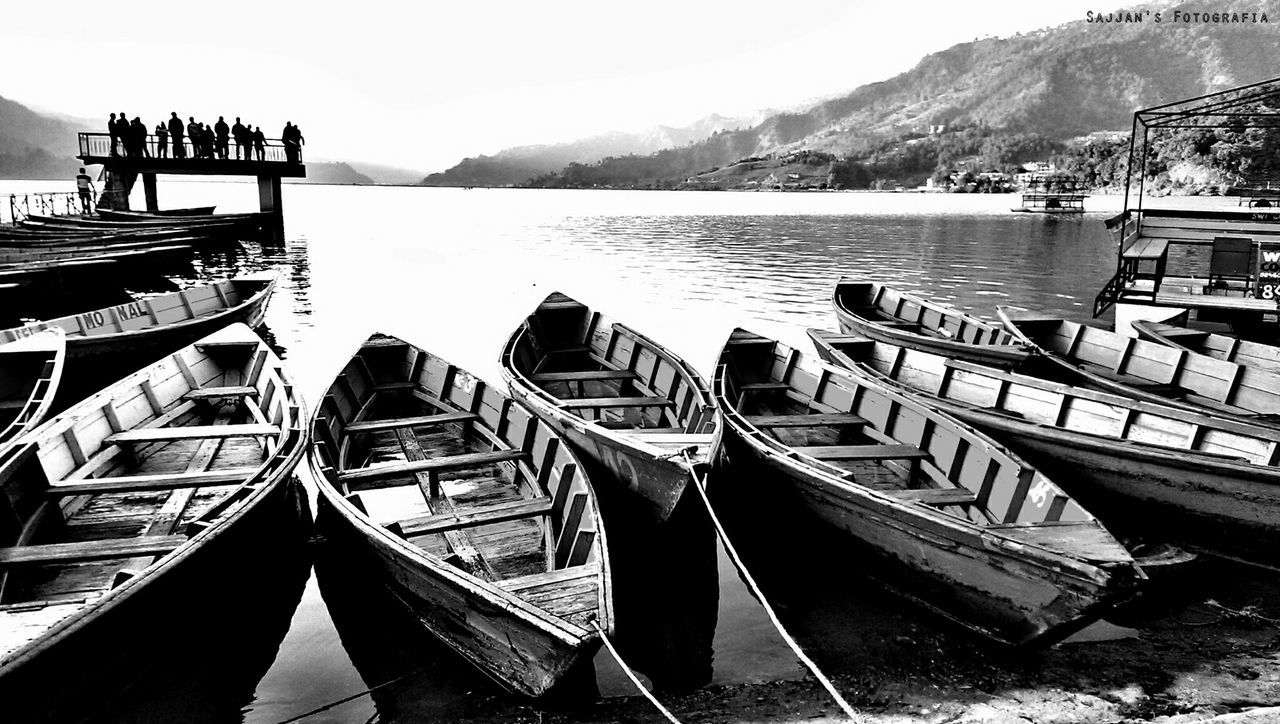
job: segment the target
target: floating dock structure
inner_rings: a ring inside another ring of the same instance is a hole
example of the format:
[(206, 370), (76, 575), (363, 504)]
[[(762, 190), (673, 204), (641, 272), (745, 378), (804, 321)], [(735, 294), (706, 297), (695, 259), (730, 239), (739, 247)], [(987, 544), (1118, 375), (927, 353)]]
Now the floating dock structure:
[(1093, 312), (1096, 318), (1114, 307), (1116, 331), (1132, 333), (1129, 322), (1140, 319), (1159, 321), (1178, 319), (1191, 325), (1219, 324), (1243, 336), (1274, 339), (1280, 332), (1280, 209), (1264, 203), (1252, 203), (1244, 210), (1237, 203), (1213, 209), (1144, 208), (1144, 194), (1152, 132), (1192, 129), (1245, 128), (1271, 129), (1280, 127), (1271, 105), (1280, 100), (1280, 78), (1138, 111), (1133, 120), (1124, 211), (1105, 222), (1118, 244), (1116, 272), (1096, 296)]
[(188, 143), (185, 157), (161, 156), (159, 139), (155, 136), (148, 136), (142, 156), (113, 153), (111, 135), (103, 133), (79, 133), (79, 158), (85, 165), (103, 165), (117, 191), (113, 199), (116, 208), (129, 209), (128, 197), (138, 177), (142, 177), (147, 211), (159, 211), (156, 179), (159, 174), (188, 175), (255, 176), (258, 182), (260, 210), (273, 216), (274, 223), (270, 225), (275, 242), (284, 242), (281, 184), (283, 178), (306, 178), (306, 172), (300, 147), (291, 151), (278, 139), (267, 140), (260, 154), (248, 147), (243, 147), (245, 159), (238, 158), (238, 153), (227, 158), (194, 157)]

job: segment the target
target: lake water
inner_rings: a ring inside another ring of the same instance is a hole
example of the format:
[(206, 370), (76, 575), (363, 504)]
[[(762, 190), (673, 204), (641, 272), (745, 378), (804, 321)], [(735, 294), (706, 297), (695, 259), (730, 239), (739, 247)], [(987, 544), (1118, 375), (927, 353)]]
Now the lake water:
[[(1079, 320), (1088, 319), (1094, 295), (1115, 269), (1114, 249), (1101, 220), (1121, 206), (1120, 198), (1094, 197), (1082, 219), (1010, 213), (1015, 195), (709, 193), (395, 188), (286, 185), (284, 195), (286, 249), (204, 257), (181, 283), (262, 267), (279, 268), (282, 280), (265, 322), (307, 400), (313, 403), (359, 342), (374, 330), (401, 336), (491, 381), (499, 381), (498, 352), (504, 340), (548, 292), (559, 290), (657, 338), (707, 375), (728, 333), (739, 324), (808, 350), (805, 327), (835, 325), (829, 302), (830, 286), (843, 274), (886, 280), (981, 314), (993, 316), (996, 304), (1033, 308)], [(508, 706), (495, 687), (460, 661), (397, 623), (393, 612), (360, 594), (359, 573), (322, 558), (318, 578), (308, 561), (298, 562), (300, 586), (288, 586), (271, 602), (288, 631), (252, 645), (265, 649), (248, 679), (225, 693), (225, 706), (186, 712), (185, 719), (277, 723), (352, 696), (357, 698), (309, 716), (306, 721), (414, 721), (424, 717), (450, 719), (474, 713), (477, 699)], [(654, 555), (635, 556), (625, 568), (652, 614), (634, 613), (631, 633), (618, 631), (625, 653), (654, 680), (673, 687), (760, 682), (804, 676), (721, 550), (701, 538), (687, 547), (709, 553), (680, 560), (683, 544), (658, 545)], [(828, 580), (816, 586), (799, 566), (773, 579), (785, 621), (823, 666), (839, 670), (863, 664), (869, 639), (893, 642), (936, 623), (857, 582)], [(159, 191), (162, 207), (217, 204), (220, 212), (256, 210), (256, 188), (252, 183), (162, 182)], [(599, 696), (630, 696), (636, 692), (604, 651), (596, 660)], [(1, 182), (0, 193), (67, 189), (62, 183)], [(112, 714), (144, 721), (158, 708), (148, 702)], [(113, 301), (94, 299), (79, 305), (90, 309)], [(355, 696), (387, 681), (373, 696)], [(611, 546), (626, 545), (611, 531)]]

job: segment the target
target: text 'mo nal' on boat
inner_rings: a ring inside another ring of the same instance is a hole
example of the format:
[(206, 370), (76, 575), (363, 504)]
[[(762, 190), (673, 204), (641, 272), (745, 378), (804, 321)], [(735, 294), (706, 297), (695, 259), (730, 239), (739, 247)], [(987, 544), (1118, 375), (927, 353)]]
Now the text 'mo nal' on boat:
[(1043, 357), (1056, 363), (1068, 381), (1145, 400), (1191, 409), (1207, 409), (1239, 416), (1280, 415), (1280, 374), (1252, 365), (1231, 361), (1124, 335), (1104, 329), (1049, 316), (998, 307), (999, 316), (1009, 331), (1041, 352)]
[(276, 281), (275, 273), (268, 272), (238, 277), (108, 307), (29, 324), (0, 331), (0, 344), (37, 334), (48, 329), (58, 329), (65, 333), (68, 360), (89, 359), (101, 364), (108, 356), (134, 358), (143, 361), (177, 349), (232, 323), (242, 323), (254, 328), (261, 324)]
[(1117, 527), (1257, 559), (1276, 560), (1280, 535), (1280, 429), (1139, 400), (1102, 391), (1058, 383), (855, 336), (809, 330), (822, 358), (890, 381), (918, 395), (930, 405), (985, 431), (1044, 468), (1069, 471), (1069, 491)]
[(1022, 364), (1032, 353), (1032, 349), (995, 323), (988, 322), (951, 307), (939, 304), (879, 282), (853, 278), (842, 278), (833, 290), (833, 306), (842, 332), (940, 353), (954, 358), (1007, 367)]
[(612, 477), (645, 500), (659, 519), (667, 520), (681, 498), (696, 469), (704, 468), (712, 442), (716, 413), (706, 383), (692, 367), (661, 344), (561, 293), (550, 294), (514, 333), (502, 351), (501, 366), (513, 396), (559, 430), (582, 456), (606, 469)]
[(1130, 324), (1140, 338), (1171, 347), (1242, 365), (1265, 372), (1280, 374), (1280, 347), (1241, 338), (1231, 335), (1146, 320), (1134, 320)]
[(613, 620), (607, 549), (594, 493), (585, 470), (556, 431), (497, 389), (440, 358), (394, 337), (374, 334), (345, 365), (317, 407), (310, 460), (321, 496), (318, 524), (334, 544), (378, 574), (386, 589), (411, 610), (423, 627), (508, 689), (533, 697), (544, 694), (579, 664), (589, 662), (601, 643), (596, 627), (610, 633)]
[(284, 530), (297, 537), (301, 508), (290, 475), (304, 452), (304, 413), (277, 356), (247, 327), (235, 324), (160, 360), (75, 405), (23, 436), (0, 461), (0, 576), (0, 692), (9, 714), (20, 706), (46, 707), (53, 703), (30, 700), (53, 684), (75, 691), (75, 681), (98, 678), (121, 647), (128, 648), (157, 615), (210, 588), (236, 585), (236, 570), (255, 561), (255, 550), (282, 540)]
[(66, 347), (64, 334), (52, 331), (5, 343), (0, 340), (0, 452), (23, 433), (32, 429), (44, 419), (53, 403), (63, 371)]
[(736, 475), (766, 476), (809, 511), (890, 563), (913, 599), (953, 620), (1001, 642), (1014, 645), (1049, 644), (1094, 621), (1112, 606), (1132, 597), (1145, 577), (1128, 553), (1099, 522), (1052, 481), (983, 434), (901, 392), (753, 333), (736, 329), (724, 346), (712, 387), (723, 414), (722, 448)]

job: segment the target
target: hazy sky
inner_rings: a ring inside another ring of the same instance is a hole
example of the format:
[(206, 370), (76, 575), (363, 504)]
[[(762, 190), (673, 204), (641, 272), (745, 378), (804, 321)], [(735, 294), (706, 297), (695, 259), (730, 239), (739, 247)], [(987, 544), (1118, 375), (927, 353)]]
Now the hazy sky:
[(275, 138), (287, 119), (301, 125), (308, 142), (308, 159), (359, 159), (425, 171), (443, 170), (461, 158), (520, 144), (565, 141), (609, 130), (639, 130), (657, 124), (682, 125), (714, 112), (729, 116), (839, 94), (908, 69), (925, 54), (979, 37), (1029, 31), (1083, 18), (1087, 9), (1114, 11), (1116, 2), (1057, 0), (1049, 3), (861, 0), (784, 2), (751, 0), (467, 2), (209, 2), (110, 3), (64, 0), (50, 3), (6, 3), (0, 27), (0, 95), (41, 109), (97, 119), (122, 110), (153, 124), (171, 111), (211, 122), (219, 115), (242, 116)]

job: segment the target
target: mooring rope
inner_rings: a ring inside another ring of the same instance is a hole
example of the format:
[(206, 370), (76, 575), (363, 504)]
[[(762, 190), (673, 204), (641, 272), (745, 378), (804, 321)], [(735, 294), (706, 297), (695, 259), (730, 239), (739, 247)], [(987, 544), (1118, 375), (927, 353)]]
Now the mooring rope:
[(672, 724), (682, 724), (642, 683), (631, 668), (623, 659), (606, 633), (600, 626), (598, 621), (593, 621), (593, 626), (599, 634), (604, 644), (628, 678), (646, 699)]
[(690, 474), (720, 539), (736, 568), (762, 607), (775, 628), (802, 663), (806, 666), (840, 707), (851, 721), (860, 722), (866, 721), (843, 697), (828, 678), (804, 652), (796, 641), (787, 631), (736, 551), (721, 523), (715, 513), (705, 489), (705, 475), (698, 474), (688, 450), (681, 451), (689, 465)]
[(362, 697), (369, 695), (378, 690), (401, 682), (426, 670), (425, 668), (420, 668), (356, 693), (331, 702), (302, 714), (282, 721), (277, 724), (291, 724), (302, 720)]

